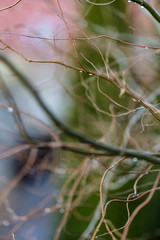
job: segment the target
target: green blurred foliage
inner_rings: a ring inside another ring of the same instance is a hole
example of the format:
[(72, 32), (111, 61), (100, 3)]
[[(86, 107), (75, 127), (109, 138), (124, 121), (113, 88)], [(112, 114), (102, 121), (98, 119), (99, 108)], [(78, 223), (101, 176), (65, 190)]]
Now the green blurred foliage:
[[(73, 113), (69, 120), (70, 125), (78, 129), (88, 135), (95, 138), (100, 139), (109, 131), (114, 117), (108, 116), (108, 114), (119, 114), (125, 112), (118, 106), (109, 99), (111, 98), (118, 103), (129, 109), (133, 109), (140, 106), (132, 101), (132, 99), (125, 95), (120, 96), (120, 90), (105, 80), (96, 78), (95, 76), (89, 76), (88, 73), (81, 73), (77, 72), (69, 78), (71, 91), (75, 97), (73, 103)], [(143, 83), (137, 81), (137, 72), (134, 71), (134, 65), (139, 63), (139, 55), (136, 56), (135, 49), (106, 38), (99, 38), (95, 40), (76, 41), (76, 45), (78, 50), (79, 61), (85, 69), (106, 74), (113, 73), (122, 83), (126, 81), (129, 86), (137, 92), (142, 93), (149, 90), (144, 90)], [(130, 28), (126, 14), (129, 2), (123, 0), (119, 0), (105, 6), (92, 5), (86, 2), (80, 1), (83, 20), (86, 25), (80, 37), (89, 37), (103, 35), (108, 35), (117, 38), (128, 41), (135, 39), (134, 32)], [(100, 164), (94, 173), (93, 169), (88, 177), (84, 198), (80, 206), (73, 210), (60, 239), (71, 240), (81, 239), (82, 234), (88, 227), (93, 218), (89, 221), (89, 216), (93, 216), (98, 203), (99, 195), (99, 187), (102, 176), (105, 170), (111, 163), (113, 159), (104, 158), (99, 158)], [(138, 176), (138, 171), (145, 171), (148, 165), (144, 162), (133, 162), (132, 159), (116, 168), (121, 173), (115, 172), (111, 173), (111, 185), (108, 181), (107, 194), (107, 201), (114, 199), (126, 199), (129, 193), (133, 192), (133, 186)], [(158, 239), (160, 225), (158, 220), (159, 210), (159, 193), (157, 192), (151, 201), (145, 208), (140, 211), (131, 225), (127, 239), (140, 240), (153, 239)], [(142, 129), (142, 123), (138, 120), (138, 124), (134, 127), (132, 135), (135, 141), (128, 142), (127, 146), (132, 147), (139, 146), (147, 151), (147, 147), (153, 139), (154, 134), (158, 134), (159, 130), (158, 125), (141, 133)], [(107, 139), (107, 143), (120, 146), (123, 145), (124, 132), (135, 113), (123, 116), (115, 120), (114, 126), (111, 133)], [(122, 227), (127, 221), (126, 203), (112, 203), (109, 207), (107, 213), (107, 217), (116, 228)], [(140, 182), (139, 192), (145, 191), (151, 187), (156, 177), (156, 173), (145, 175)], [(147, 196), (129, 204), (131, 214)], [(157, 83), (153, 82), (146, 87), (153, 89), (150, 93), (157, 88)], [(88, 186), (95, 186), (95, 181), (97, 185), (97, 190), (87, 192)], [(108, 234), (97, 238), (101, 240), (105, 239), (109, 240), (112, 239)], [(103, 224), (98, 233), (100, 235), (107, 232)], [(102, 54), (106, 61), (106, 65), (110, 67), (105, 70)], [(122, 230), (117, 234), (117, 239), (121, 239)], [(152, 119), (146, 117), (149, 122), (153, 123)], [(104, 3), (101, 1), (96, 1), (96, 3)], [(90, 234), (87, 239), (92, 239)], [(130, 170), (135, 173), (129, 174)], [(139, 50), (141, 55), (143, 50)], [(145, 186), (145, 182), (150, 184)], [(115, 189), (111, 189), (113, 184)], [(80, 161), (81, 156), (77, 157)], [(144, 38), (144, 44), (147, 42)], [(101, 90), (98, 89), (98, 83)], [(155, 62), (155, 55), (153, 55), (154, 60)], [(133, 68), (129, 66), (133, 64)], [(157, 67), (155, 71), (159, 71)]]

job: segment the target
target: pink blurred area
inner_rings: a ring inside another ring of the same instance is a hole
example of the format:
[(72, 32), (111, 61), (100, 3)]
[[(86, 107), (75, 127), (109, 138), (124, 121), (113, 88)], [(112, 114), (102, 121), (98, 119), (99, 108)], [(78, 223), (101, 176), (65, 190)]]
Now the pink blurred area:
[[(65, 24), (61, 17), (61, 10), (63, 11), (63, 15), (72, 35), (77, 28), (80, 12), (78, 8), (80, 5), (79, 1), (71, 0), (59, 0), (61, 8), (58, 5), (57, 0), (22, 0), (15, 6), (2, 12), (1, 9), (15, 3), (18, 0), (0, 0), (0, 39), (16, 51), (24, 56), (28, 59), (35, 60), (42, 60), (49, 61), (47, 60), (59, 61), (65, 63), (72, 59), (73, 46), (69, 40), (63, 40), (68, 38), (68, 32)], [(51, 64), (34, 64), (23, 60), (23, 58), (0, 43), (0, 53), (7, 55), (7, 57), (20, 72), (27, 76), (41, 93), (43, 93), (43, 97), (50, 107), (59, 114), (66, 112), (63, 107), (64, 103), (63, 97), (65, 96), (63, 88), (60, 83), (65, 78), (66, 68), (59, 65)], [(25, 105), (25, 111), (33, 113), (41, 119), (47, 122), (48, 120), (41, 110), (28, 94), (28, 93), (21, 85), (7, 67), (2, 63), (0, 66), (4, 77), (7, 81), (8, 86), (12, 89), (12, 93), (19, 109), (24, 109)]]
[[(27, 57), (33, 57), (38, 54), (40, 58), (45, 56), (46, 59), (56, 54), (57, 56), (62, 54), (62, 48), (64, 55), (69, 49), (69, 41), (59, 40), (54, 40), (56, 38), (68, 38), (68, 33), (66, 27), (60, 16), (61, 16), (60, 8), (58, 7), (57, 0), (22, 0), (15, 6), (9, 9), (0, 12), (0, 39), (18, 51), (24, 54), (27, 54)], [(77, 2), (73, 0), (60, 0), (59, 2), (63, 11), (64, 16), (66, 21), (69, 26), (71, 32), (73, 32), (77, 23), (77, 17), (79, 16), (79, 12)], [(0, 0), (0, 9), (7, 7), (15, 3), (17, 1), (5, 0)], [(47, 40), (35, 38), (29, 36), (34, 36), (48, 38), (52, 38), (53, 40)]]
[(127, 15), (129, 18), (131, 27), (137, 31), (136, 34), (139, 34), (147, 36), (147, 35), (149, 36), (155, 32), (155, 24), (152, 17), (144, 8), (140, 7), (140, 5), (132, 3), (130, 4), (128, 4), (128, 10)]
[[(128, 24), (132, 32), (132, 42), (148, 46), (158, 46), (159, 37), (158, 35), (157, 26), (156, 22), (151, 14), (143, 7), (139, 5), (132, 2), (129, 2), (127, 10)], [(135, 57), (135, 62), (133, 66), (132, 67), (132, 71), (136, 78), (139, 83), (142, 82), (144, 87), (145, 86), (149, 86), (158, 76), (158, 72), (155, 65), (154, 58), (151, 51), (150, 52), (147, 48), (145, 49), (135, 48), (133, 52), (133, 53)], [(159, 5), (158, 1), (154, 1), (149, 0), (148, 2), (156, 9), (159, 9)]]

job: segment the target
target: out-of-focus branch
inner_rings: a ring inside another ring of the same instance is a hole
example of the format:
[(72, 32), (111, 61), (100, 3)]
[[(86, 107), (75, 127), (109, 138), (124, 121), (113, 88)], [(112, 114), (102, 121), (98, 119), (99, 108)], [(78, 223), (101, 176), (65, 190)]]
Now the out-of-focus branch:
[(101, 142), (97, 142), (96, 140), (89, 137), (69, 127), (63, 122), (47, 107), (37, 91), (31, 84), (25, 76), (17, 70), (14, 66), (7, 58), (2, 55), (0, 55), (0, 60), (2, 61), (10, 68), (13, 73), (17, 75), (17, 78), (32, 95), (36, 100), (47, 115), (54, 124), (59, 128), (64, 131), (64, 133), (84, 143), (86, 143), (95, 148), (96, 149), (106, 150), (108, 156), (109, 153), (112, 156), (118, 156), (135, 157), (139, 159), (145, 160), (149, 162), (151, 162), (155, 164), (160, 164), (160, 157), (153, 156), (153, 154), (146, 152), (139, 152), (133, 149), (125, 149), (105, 144)]
[[(80, 68), (75, 66), (69, 65), (59, 61), (47, 60), (34, 60), (26, 58), (23, 54), (17, 51), (0, 39), (0, 43), (1, 43), (7, 48), (18, 55), (26, 61), (28, 62), (35, 63), (43, 63), (57, 64), (65, 67), (71, 69), (81, 72), (83, 72), (89, 75), (93, 75), (103, 79), (109, 82), (122, 91), (122, 87), (111, 77), (104, 74), (99, 74), (99, 73), (84, 69), (85, 68)], [(123, 89), (123, 95), (125, 94), (127, 95), (137, 102), (142, 106), (148, 110), (159, 122), (160, 120), (160, 110), (150, 104), (147, 103), (142, 97), (138, 95), (126, 85), (126, 87), (127, 88)], [(3, 54), (2, 56), (1, 58), (3, 58)], [(122, 94), (121, 95), (122, 97)]]
[(9, 182), (1, 192), (0, 197), (0, 209), (4, 201), (8, 196), (10, 193), (18, 184), (26, 174), (27, 174), (34, 164), (36, 160), (37, 154), (37, 149), (31, 149), (30, 152), (28, 159), (26, 163), (19, 173), (11, 180)]
[(132, 213), (133, 214), (129, 217), (128, 221), (129, 220), (127, 225), (124, 229), (123, 236), (122, 234), (121, 240), (125, 240), (127, 237), (128, 232), (131, 224), (136, 216), (137, 216), (138, 212), (148, 204), (151, 200), (153, 196), (156, 191), (156, 189), (160, 179), (160, 172), (158, 172), (158, 175), (153, 185), (152, 191), (151, 191), (146, 199), (139, 205), (138, 206)]
[[(18, 127), (19, 132), (22, 138), (28, 142), (30, 143), (34, 143), (34, 142), (30, 137), (27, 132), (23, 123), (23, 119), (22, 121), (21, 117), (20, 113), (19, 115), (17, 111), (13, 111), (13, 116), (14, 120), (16, 123)], [(1, 83), (3, 90), (4, 94), (5, 94), (7, 99), (9, 103), (14, 109), (18, 109), (17, 105), (13, 98), (11, 93), (6, 84), (3, 80), (3, 79), (1, 75)]]
[[(97, 35), (99, 36), (83, 37), (73, 37), (71, 38), (75, 41), (87, 41), (101, 39), (109, 39), (116, 42), (133, 47), (135, 47), (145, 49), (159, 50), (160, 48), (160, 47), (157, 46), (145, 45), (140, 44), (126, 41), (116, 38), (113, 37), (108, 35)], [(34, 35), (30, 35), (26, 34), (18, 33), (7, 31), (0, 31), (0, 34), (5, 35), (5, 34), (10, 35), (21, 37), (27, 38), (36, 39), (47, 41), (69, 41), (70, 39), (66, 37), (64, 38), (59, 38), (55, 37), (53, 38), (47, 37), (43, 37)]]
[(156, 21), (160, 23), (160, 13), (155, 9), (145, 0), (128, 0), (131, 1), (140, 5), (140, 6), (145, 8), (153, 17)]

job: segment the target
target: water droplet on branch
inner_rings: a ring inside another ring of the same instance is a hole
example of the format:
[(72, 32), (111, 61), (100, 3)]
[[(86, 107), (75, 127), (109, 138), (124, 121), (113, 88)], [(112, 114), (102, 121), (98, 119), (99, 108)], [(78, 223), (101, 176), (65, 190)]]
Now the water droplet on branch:
[(64, 209), (62, 207), (59, 211), (60, 213), (64, 213)]
[(14, 110), (13, 108), (9, 107), (8, 106), (8, 110), (7, 108), (8, 112), (12, 113)]
[(7, 227), (8, 226), (10, 225), (10, 222), (7, 220), (3, 220), (2, 224)]
[(52, 210), (51, 209), (47, 207), (47, 208), (44, 209), (45, 214), (46, 213), (48, 213)]
[(135, 163), (139, 160), (137, 159), (139, 158), (135, 157), (131, 160)]

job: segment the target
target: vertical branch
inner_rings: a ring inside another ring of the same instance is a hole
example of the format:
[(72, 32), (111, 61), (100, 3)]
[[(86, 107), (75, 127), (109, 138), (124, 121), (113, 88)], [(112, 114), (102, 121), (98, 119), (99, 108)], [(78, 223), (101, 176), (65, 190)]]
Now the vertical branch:
[(68, 197), (65, 208), (65, 212), (61, 221), (58, 227), (54, 237), (54, 240), (58, 240), (60, 236), (62, 230), (64, 226), (65, 225), (69, 215), (72, 208), (72, 203), (75, 192), (81, 181), (84, 175), (88, 169), (90, 159), (85, 159), (85, 161), (83, 162), (78, 170), (79, 170), (79, 175), (78, 175), (76, 180), (74, 182), (69, 192)]

